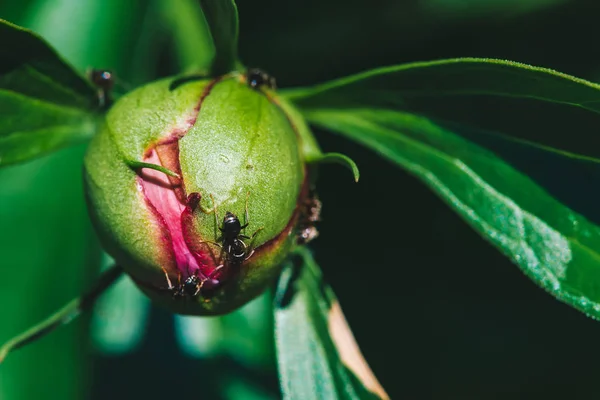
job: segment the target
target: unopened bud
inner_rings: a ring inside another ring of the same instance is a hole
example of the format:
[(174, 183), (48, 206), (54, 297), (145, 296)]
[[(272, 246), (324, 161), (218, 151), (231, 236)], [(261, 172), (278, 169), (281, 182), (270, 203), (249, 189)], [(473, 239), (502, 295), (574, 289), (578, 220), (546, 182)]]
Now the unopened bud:
[(105, 248), (130, 275), (144, 292), (176, 313), (203, 315), (227, 313), (260, 294), (279, 272), (279, 265), (295, 243), (298, 232), (309, 228), (299, 221), (306, 221), (306, 205), (309, 200), (308, 180), (298, 135), (285, 113), (270, 99), (270, 89), (250, 85), (242, 74), (214, 79), (165, 79), (137, 89), (117, 101), (108, 113), (104, 128), (92, 141), (85, 159), (85, 180), (90, 213)]

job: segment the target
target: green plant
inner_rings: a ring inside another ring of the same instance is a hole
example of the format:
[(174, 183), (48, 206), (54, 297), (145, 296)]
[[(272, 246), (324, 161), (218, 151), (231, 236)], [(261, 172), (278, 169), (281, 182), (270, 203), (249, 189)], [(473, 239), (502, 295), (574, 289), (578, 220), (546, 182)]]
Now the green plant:
[[(523, 269), (526, 274), (557, 297), (592, 316), (598, 316), (595, 269), (597, 226), (555, 199), (533, 181), (496, 155), (475, 143), (482, 138), (501, 138), (533, 146), (593, 165), (596, 161), (593, 140), (581, 133), (568, 149), (558, 135), (550, 134), (539, 137), (535, 131), (502, 125), (507, 115), (500, 110), (486, 110), (488, 132), (481, 133), (471, 141), (458, 134), (473, 119), (471, 114), (486, 98), (503, 98), (535, 104), (526, 116), (535, 122), (543, 114), (561, 112), (561, 118), (577, 118), (582, 111), (596, 118), (597, 85), (549, 70), (510, 62), (480, 59), (457, 59), (378, 69), (311, 88), (280, 91), (283, 100), (291, 103), (285, 111), (295, 119), (342, 134), (370, 148), (419, 177), (451, 205), (465, 219)], [(9, 66), (4, 73), (1, 110), (5, 122), (0, 149), (3, 164), (23, 161), (93, 135), (103, 118), (96, 105), (96, 93), (64, 64), (34, 35), (4, 23), (2, 35), (10, 45), (2, 50), (2, 63)], [(329, 289), (319, 290), (320, 275), (312, 257), (304, 248), (295, 251), (305, 265), (299, 278), (294, 276), (292, 265), (286, 268), (280, 282), (275, 314), (282, 386), (285, 394), (291, 396), (309, 388), (324, 396), (365, 396), (364, 390), (378, 392), (364, 380), (357, 380), (349, 370), (328, 331), (328, 323), (339, 310)], [(234, 4), (226, 2), (206, 2), (207, 18), (215, 42), (216, 58), (197, 59), (195, 70), (215, 76), (241, 68), (235, 56), (237, 21)], [(287, 368), (298, 366), (292, 362), (307, 354), (305, 348), (289, 344), (290, 338), (285, 333), (296, 334), (306, 328), (307, 345), (317, 343), (313, 361), (332, 381), (318, 381), (323, 387), (306, 385), (306, 381), (315, 378), (313, 369), (300, 376), (291, 375)], [(194, 53), (204, 57), (212, 52), (200, 47), (206, 39), (191, 42), (199, 50), (182, 52), (187, 57)], [(298, 292), (290, 296), (290, 286)]]

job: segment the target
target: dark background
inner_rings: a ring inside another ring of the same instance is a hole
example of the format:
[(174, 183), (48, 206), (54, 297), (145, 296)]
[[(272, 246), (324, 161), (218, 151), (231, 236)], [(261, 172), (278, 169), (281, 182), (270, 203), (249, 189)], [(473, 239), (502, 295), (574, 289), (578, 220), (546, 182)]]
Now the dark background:
[[(597, 378), (600, 373), (600, 324), (547, 295), (470, 228), (418, 180), (366, 150), (329, 133), (315, 132), (323, 150), (346, 153), (360, 165), (361, 183), (354, 184), (347, 170), (332, 165), (320, 169), (319, 192), (324, 205), (319, 238), (311, 246), (327, 280), (335, 291), (366, 358), (392, 399), (565, 399), (594, 398), (600, 394)], [(241, 58), (246, 65), (260, 67), (275, 75), (280, 87), (308, 85), (378, 66), (462, 56), (500, 58), (548, 67), (593, 80), (600, 79), (600, 23), (600, 3), (596, 1), (438, 1), (416, 0), (340, 1), (306, 0), (301, 2), (253, 0), (239, 1)], [(96, 354), (91, 389), (94, 398), (232, 398), (221, 394), (222, 383), (228, 375), (237, 375), (278, 397), (274, 361), (259, 369), (240, 365), (229, 356), (197, 360), (183, 355), (176, 343), (169, 313), (153, 310), (145, 339), (136, 351), (118, 357)], [(580, 212), (598, 222), (596, 179), (582, 179), (577, 166), (521, 148), (502, 148), (522, 171), (534, 173), (540, 183), (552, 184), (552, 192)], [(156, 41), (157, 60), (147, 75), (161, 76), (177, 73), (169, 39)], [(127, 59), (128, 49), (121, 49), (121, 59)], [(136, 80), (131, 70), (121, 74)]]
[[(470, 228), (420, 182), (358, 146), (326, 133), (316, 132), (324, 150), (342, 152), (354, 158), (361, 170), (361, 183), (354, 185), (344, 169), (333, 167), (322, 167), (320, 192), (324, 206), (320, 237), (312, 246), (326, 276), (338, 296), (361, 349), (390, 396), (395, 399), (576, 399), (600, 396), (597, 383), (599, 351), (600, 324), (547, 295)], [(421, 11), (419, 1), (335, 2), (310, 1), (299, 4), (255, 2), (250, 6), (240, 3), (242, 56), (245, 62), (271, 70), (282, 86), (310, 84), (382, 65), (463, 56), (501, 58), (544, 66), (591, 79), (599, 76), (600, 47), (594, 43), (599, 34), (600, 2), (570, 2), (521, 14), (512, 8), (474, 12), (472, 7), (454, 18), (441, 13)], [(571, 176), (580, 172), (574, 166), (522, 149), (515, 149), (518, 165), (526, 171), (534, 153), (532, 170), (544, 164), (555, 190), (575, 204), (580, 212), (597, 218), (595, 181), (575, 180)], [(277, 33), (270, 46), (261, 46)]]

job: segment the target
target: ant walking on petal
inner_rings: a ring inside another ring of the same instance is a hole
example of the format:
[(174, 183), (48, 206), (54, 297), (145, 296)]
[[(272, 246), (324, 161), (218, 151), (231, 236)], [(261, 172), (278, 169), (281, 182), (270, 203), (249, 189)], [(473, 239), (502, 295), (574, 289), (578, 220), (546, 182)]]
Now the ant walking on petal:
[[(204, 296), (208, 296), (210, 291), (222, 285), (234, 268), (238, 267), (254, 253), (253, 243), (256, 236), (263, 228), (259, 228), (250, 236), (241, 233), (249, 226), (248, 217), (248, 198), (246, 199), (245, 220), (243, 225), (235, 214), (228, 211), (222, 221), (222, 226), (219, 226), (218, 219), (218, 213), (215, 201), (211, 194), (211, 199), (213, 203), (213, 209), (209, 210), (201, 209), (205, 214), (214, 213), (215, 217), (215, 225), (221, 233), (216, 242), (208, 241), (200, 242), (206, 244), (210, 243), (221, 248), (221, 251), (218, 262), (210, 246), (209, 251), (215, 261), (216, 267), (208, 276), (201, 276), (199, 269), (193, 273), (188, 272), (188, 277), (182, 282), (182, 275), (179, 271), (177, 285), (173, 284), (165, 268), (162, 267), (168, 286), (165, 290), (172, 292), (174, 298), (193, 298), (200, 295)], [(224, 273), (228, 275), (216, 277), (218, 273)], [(249, 245), (244, 242), (244, 239), (251, 241)], [(204, 289), (208, 289), (208, 293), (203, 293)], [(204, 286), (208, 284), (209, 288)]]

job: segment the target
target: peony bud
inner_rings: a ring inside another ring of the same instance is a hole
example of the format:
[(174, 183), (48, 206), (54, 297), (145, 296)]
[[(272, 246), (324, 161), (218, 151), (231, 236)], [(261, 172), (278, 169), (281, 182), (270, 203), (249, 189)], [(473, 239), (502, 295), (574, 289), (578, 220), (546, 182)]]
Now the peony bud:
[(260, 294), (279, 272), (279, 266), (294, 244), (299, 231), (307, 229), (299, 220), (308, 198), (308, 180), (301, 148), (306, 146), (283, 111), (272, 99), (273, 94), (267, 87), (252, 87), (241, 74), (213, 79), (165, 79), (140, 88), (121, 98), (108, 113), (104, 127), (91, 143), (85, 159), (85, 183), (90, 214), (105, 248), (128, 273), (146, 294), (177, 313), (203, 315), (227, 313)]

